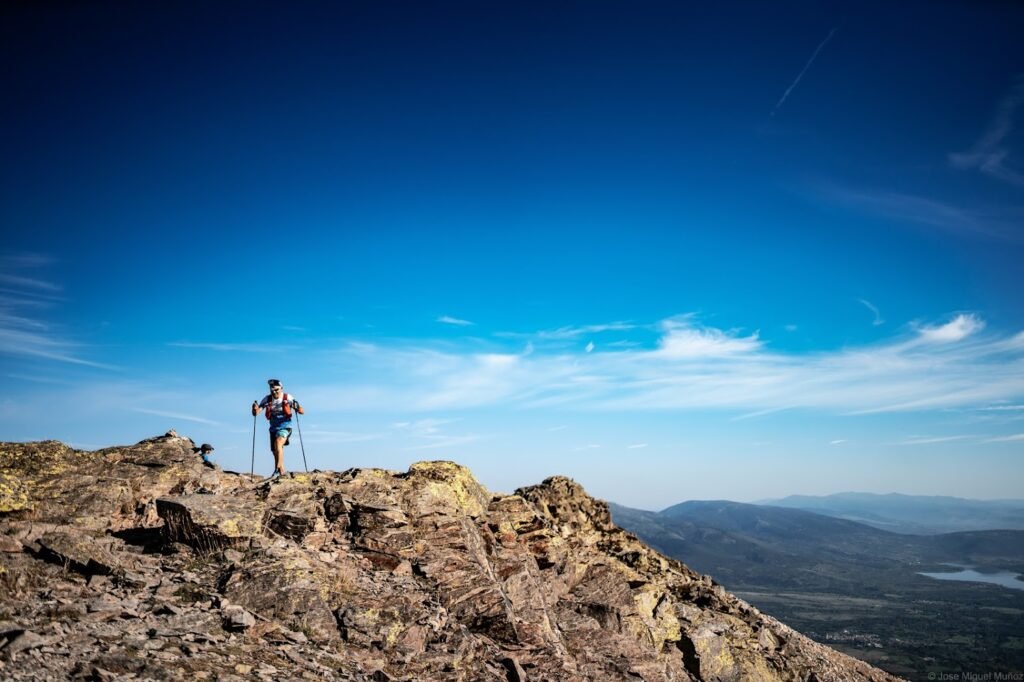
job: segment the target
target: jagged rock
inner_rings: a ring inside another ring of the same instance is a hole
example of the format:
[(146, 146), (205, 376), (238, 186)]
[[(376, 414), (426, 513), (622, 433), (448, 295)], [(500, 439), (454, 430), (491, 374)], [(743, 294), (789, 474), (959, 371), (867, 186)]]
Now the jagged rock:
[(0, 535), (0, 552), (9, 553), (16, 553), (24, 551), (24, 546), (20, 541), (13, 537), (6, 535)]
[(236, 605), (229, 605), (223, 608), (221, 612), (225, 629), (234, 630), (244, 630), (256, 625), (256, 618), (250, 613), (240, 606)]
[(109, 545), (90, 535), (79, 532), (54, 532), (45, 534), (37, 541), (44, 556), (86, 574), (110, 575), (123, 568), (122, 564), (109, 550)]
[(50, 638), (43, 637), (29, 630), (25, 630), (13, 636), (0, 651), (0, 654), (9, 659), (14, 657), (20, 652), (45, 646), (51, 642)]
[(168, 538), (206, 552), (248, 544), (248, 540), (262, 532), (258, 510), (254, 511), (252, 501), (235, 497), (196, 494), (187, 496), (161, 497), (156, 500), (157, 513), (164, 522)]
[(884, 681), (888, 675), (811, 641), (726, 592), (711, 579), (661, 555), (612, 524), (608, 508), (568, 478), (554, 477), (510, 495), (490, 495), (465, 468), (450, 462), (420, 462), (401, 473), (372, 469), (296, 474), (271, 485), (254, 486), (248, 476), (203, 467), (189, 440), (170, 433), (129, 446), (82, 453), (58, 443), (0, 444), (0, 568), (10, 589), (0, 595), (2, 649), (33, 657), (33, 667), (2, 662), (4, 679), (201, 679), (473, 680), (588, 681), (749, 680)]
[(515, 658), (509, 657), (501, 659), (501, 663), (505, 668), (508, 682), (527, 682), (527, 676), (524, 669)]
[(319, 641), (328, 641), (338, 639), (336, 621), (327, 601), (332, 597), (340, 598), (343, 588), (344, 574), (326, 570), (297, 547), (287, 545), (254, 552), (243, 561), (241, 567), (231, 568), (220, 579), (222, 592), (231, 603), (241, 605), (253, 611), (306, 630), (309, 636)]

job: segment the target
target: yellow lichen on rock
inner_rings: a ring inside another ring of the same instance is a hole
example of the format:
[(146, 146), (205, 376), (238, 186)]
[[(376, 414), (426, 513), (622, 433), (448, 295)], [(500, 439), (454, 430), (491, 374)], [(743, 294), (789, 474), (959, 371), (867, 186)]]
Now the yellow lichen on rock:
[(474, 518), (485, 514), (490, 495), (475, 479), (467, 468), (449, 461), (416, 462), (410, 467), (407, 479), (411, 494), (422, 498), (417, 506), (425, 508), (432, 507), (460, 512)]
[(404, 629), (401, 622), (396, 621), (388, 628), (385, 639), (387, 647), (393, 647)]
[(660, 608), (666, 597), (664, 592), (653, 587), (648, 587), (632, 595), (638, 612), (646, 620), (645, 625), (650, 637), (650, 641), (655, 648), (660, 650), (666, 642), (678, 642), (681, 637), (681, 628), (679, 620), (671, 610), (666, 608)]
[(0, 514), (33, 509), (29, 494), (31, 486), (28, 482), (5, 473), (0, 472)]

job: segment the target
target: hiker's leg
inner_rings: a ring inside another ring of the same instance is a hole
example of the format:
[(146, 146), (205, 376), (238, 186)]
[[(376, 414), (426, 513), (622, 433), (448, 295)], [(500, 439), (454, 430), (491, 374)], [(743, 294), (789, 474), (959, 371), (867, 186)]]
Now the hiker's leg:
[(275, 462), (275, 472), (277, 468), (277, 463), (279, 459), (279, 446), (275, 431), (271, 431), (269, 437), (270, 445), (270, 449), (274, 458)]
[(286, 439), (285, 437), (275, 437), (274, 442), (273, 452), (275, 459), (275, 467), (282, 475), (285, 473), (284, 468), (283, 451), (284, 443)]

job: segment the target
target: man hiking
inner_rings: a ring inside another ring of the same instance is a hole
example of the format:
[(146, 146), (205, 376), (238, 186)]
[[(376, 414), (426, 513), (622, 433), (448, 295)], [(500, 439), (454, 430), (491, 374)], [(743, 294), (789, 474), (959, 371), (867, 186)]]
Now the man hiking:
[(280, 381), (276, 379), (268, 379), (268, 385), (271, 392), (259, 402), (254, 401), (252, 405), (252, 413), (255, 417), (262, 408), (270, 424), (269, 432), (270, 438), (270, 445), (275, 461), (275, 469), (271, 478), (276, 478), (285, 474), (283, 460), (283, 447), (287, 445), (292, 429), (292, 413), (304, 414), (304, 410), (295, 398), (284, 392)]

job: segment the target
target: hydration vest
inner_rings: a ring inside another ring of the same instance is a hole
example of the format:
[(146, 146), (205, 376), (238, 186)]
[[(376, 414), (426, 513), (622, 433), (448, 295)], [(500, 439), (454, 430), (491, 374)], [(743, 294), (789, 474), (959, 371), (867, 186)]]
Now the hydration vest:
[[(292, 414), (291, 398), (289, 394), (283, 393), (282, 398), (284, 416), (287, 420), (291, 418)], [(271, 396), (268, 396), (269, 399), (265, 408), (265, 415), (267, 420), (271, 420), (272, 416), (273, 400)]]

